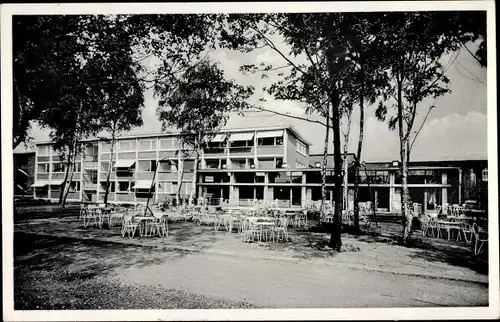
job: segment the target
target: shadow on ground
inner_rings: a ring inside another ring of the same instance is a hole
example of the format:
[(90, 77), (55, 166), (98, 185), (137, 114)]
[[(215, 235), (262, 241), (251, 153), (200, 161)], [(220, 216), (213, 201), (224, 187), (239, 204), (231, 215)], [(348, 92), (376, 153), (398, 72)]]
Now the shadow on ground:
[(179, 251), (173, 252), (138, 246), (103, 242), (95, 240), (76, 240), (64, 237), (47, 237), (41, 238), (35, 235), (16, 232), (14, 236), (14, 245), (15, 267), (21, 267), (33, 270), (59, 271), (61, 278), (71, 279), (75, 278), (86, 279), (108, 272), (117, 267), (146, 266), (163, 263), (165, 261), (185, 257), (185, 252)]

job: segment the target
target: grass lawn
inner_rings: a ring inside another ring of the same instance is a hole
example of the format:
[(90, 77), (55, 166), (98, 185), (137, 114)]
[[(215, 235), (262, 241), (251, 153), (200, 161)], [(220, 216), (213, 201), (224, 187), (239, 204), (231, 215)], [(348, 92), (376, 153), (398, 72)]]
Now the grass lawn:
[(87, 310), (106, 309), (213, 309), (250, 308), (255, 307), (248, 303), (231, 301), (224, 299), (203, 296), (173, 289), (169, 289), (148, 285), (123, 284), (104, 276), (90, 276), (78, 272), (37, 270), (24, 269), (16, 269), (14, 294), (15, 310), (39, 310), (83, 309)]

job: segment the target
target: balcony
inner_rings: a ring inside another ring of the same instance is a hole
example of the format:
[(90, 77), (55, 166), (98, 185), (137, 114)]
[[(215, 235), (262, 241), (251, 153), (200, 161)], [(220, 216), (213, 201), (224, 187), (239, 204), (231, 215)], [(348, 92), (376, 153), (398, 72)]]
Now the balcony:
[(246, 146), (248, 147), (233, 147), (229, 148), (229, 156), (253, 156), (254, 154), (254, 147), (250, 147)]
[(268, 146), (258, 146), (257, 149), (257, 155), (283, 155), (284, 153), (284, 146), (282, 145), (272, 145)]
[(232, 163), (226, 168), (234, 170), (248, 170), (252, 169), (249, 165), (241, 163)]
[(98, 160), (98, 156), (96, 155), (85, 155), (84, 160), (84, 162), (97, 162)]
[(98, 186), (96, 181), (96, 183), (90, 182), (84, 182), (83, 187), (84, 190), (97, 190)]
[(87, 169), (94, 170), (98, 169), (98, 163), (97, 161), (95, 162), (84, 162), (84, 169)]
[(219, 147), (213, 147), (209, 148), (205, 148), (204, 151), (204, 157), (207, 158), (214, 158), (219, 157), (217, 158), (224, 157), (227, 153), (227, 148)]

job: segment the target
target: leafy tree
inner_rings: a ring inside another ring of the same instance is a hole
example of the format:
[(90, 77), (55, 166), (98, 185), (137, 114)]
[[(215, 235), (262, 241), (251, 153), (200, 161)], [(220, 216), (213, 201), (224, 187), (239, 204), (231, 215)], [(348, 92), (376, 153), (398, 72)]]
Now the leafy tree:
[(347, 14), (346, 19), (350, 20), (349, 27), (345, 34), (348, 39), (349, 53), (348, 59), (352, 61), (354, 65), (352, 76), (352, 90), (348, 95), (350, 96), (349, 100), (358, 105), (359, 111), (359, 131), (357, 149), (351, 171), (354, 172), (355, 179), (353, 192), (354, 198), (354, 226), (356, 234), (360, 232), (359, 221), (359, 200), (358, 196), (360, 172), (364, 134), (365, 104), (373, 105), (387, 85), (388, 79), (387, 73), (380, 53), (383, 48), (383, 39), (378, 35), (380, 28), (380, 13), (357, 13), (348, 15)]
[(128, 131), (137, 126), (142, 126), (143, 122), (141, 113), (144, 106), (144, 84), (139, 77), (141, 67), (138, 62), (133, 56), (133, 36), (127, 29), (129, 22), (121, 17), (116, 17), (109, 19), (101, 20), (101, 26), (99, 30), (99, 37), (100, 41), (97, 45), (94, 56), (91, 61), (97, 72), (94, 82), (99, 83), (101, 98), (98, 103), (102, 111), (98, 121), (101, 129), (109, 133), (110, 139), (106, 138), (105, 142), (109, 143), (110, 151), (109, 165), (106, 177), (104, 203), (107, 205), (110, 187), (110, 176), (112, 171), (116, 139), (120, 133)]
[[(250, 51), (256, 48), (268, 47), (275, 51), (283, 58), (285, 65), (276, 67), (271, 65), (263, 66), (263, 72), (269, 72), (279, 69), (277, 80), (266, 90), (277, 99), (290, 100), (297, 100), (303, 102), (310, 108), (316, 110), (319, 115), (324, 115), (331, 124), (333, 135), (334, 161), (335, 207), (334, 222), (330, 242), (330, 246), (340, 249), (341, 244), (342, 182), (342, 157), (340, 131), (341, 106), (353, 87), (351, 75), (354, 65), (348, 58), (348, 39), (345, 32), (350, 26), (345, 14), (337, 13), (296, 14), (236, 15), (228, 17), (229, 26), (222, 34), (222, 40), (226, 42), (227, 46), (244, 51)], [(270, 39), (278, 33), (291, 50), (289, 55)], [(257, 66), (245, 66), (246, 71), (256, 70)], [(323, 104), (317, 104), (318, 97), (326, 99)]]
[(45, 110), (40, 119), (40, 123), (42, 127), (51, 129), (50, 137), (53, 143), (53, 147), (61, 152), (60, 156), (65, 165), (64, 187), (61, 191), (59, 199), (59, 203), (64, 207), (70, 183), (72, 179), (73, 173), (74, 160), (81, 150), (80, 142), (84, 138), (97, 134), (100, 130), (98, 120), (99, 116), (98, 101), (98, 93), (89, 89), (88, 84), (88, 79), (92, 77), (92, 69), (89, 65), (82, 68), (76, 67), (58, 91), (58, 101), (49, 109)]
[(402, 178), (401, 206), (402, 212), (403, 229), (402, 242), (407, 245), (410, 241), (411, 226), (413, 217), (409, 207), (409, 196), (407, 179), (408, 175), (408, 163), (410, 159), (411, 149), (415, 134), (413, 130), (416, 116), (423, 107), (423, 101), (427, 98), (436, 98), (449, 92), (448, 86), (449, 80), (445, 75), (447, 65), (443, 66), (440, 61), (443, 55), (458, 50), (463, 39), (470, 39), (470, 32), (454, 28), (450, 28), (463, 13), (433, 12), (400, 12), (396, 13), (384, 13), (380, 36), (383, 40), (384, 46), (384, 63), (387, 69), (391, 81), (377, 110), (377, 116), (383, 120), (388, 119), (389, 128), (398, 130), (400, 145), (400, 170)]
[(13, 17), (13, 28), (12, 32), (13, 50), (13, 149), (28, 139), (29, 122), (38, 120), (43, 112), (57, 104), (59, 90), (65, 83), (72, 68), (77, 62), (77, 55), (85, 49), (78, 41), (79, 33), (81, 26), (80, 16), (60, 16), (20, 15)]
[(176, 83), (155, 82), (155, 94), (160, 98), (159, 102), (158, 115), (164, 126), (172, 126), (181, 131), (181, 139), (184, 145), (194, 148), (195, 157), (192, 189), (189, 198), (189, 203), (192, 203), (195, 191), (200, 151), (206, 145), (216, 132), (225, 125), (228, 117), (228, 112), (248, 108), (246, 101), (254, 91), (251, 87), (244, 87), (231, 80), (226, 80), (223, 73), (217, 65), (207, 60), (203, 60), (198, 64), (188, 69)]

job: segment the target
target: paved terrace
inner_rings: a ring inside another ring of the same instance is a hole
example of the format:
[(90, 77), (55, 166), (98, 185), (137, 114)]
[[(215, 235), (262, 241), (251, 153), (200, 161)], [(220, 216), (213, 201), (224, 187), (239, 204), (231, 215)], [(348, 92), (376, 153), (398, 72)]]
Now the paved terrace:
[(22, 211), (16, 219), (14, 230), (16, 234), (15, 247), (34, 236), (55, 238), (73, 241), (81, 241), (86, 244), (97, 244), (120, 245), (137, 246), (162, 251), (178, 251), (184, 253), (198, 253), (228, 256), (236, 258), (268, 260), (299, 263), (313, 266), (344, 267), (389, 273), (456, 280), (487, 284), (488, 280), (486, 255), (474, 256), (470, 246), (460, 242), (441, 240), (422, 236), (421, 231), (415, 231), (416, 247), (408, 248), (396, 245), (395, 239), (399, 233), (397, 225), (373, 229), (359, 237), (343, 233), (344, 251), (338, 253), (322, 246), (327, 242), (329, 235), (325, 232), (318, 232), (311, 228), (289, 228), (290, 241), (277, 243), (266, 242), (254, 243), (241, 243), (237, 232), (229, 233), (222, 229), (216, 232), (212, 226), (201, 226), (194, 223), (181, 221), (169, 223), (169, 236), (163, 239), (156, 237), (135, 237), (131, 239), (121, 237), (119, 225), (109, 229), (106, 224), (102, 229), (91, 226), (84, 228), (75, 211), (68, 210), (63, 216), (47, 213), (34, 216), (23, 215)]

